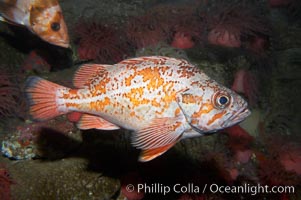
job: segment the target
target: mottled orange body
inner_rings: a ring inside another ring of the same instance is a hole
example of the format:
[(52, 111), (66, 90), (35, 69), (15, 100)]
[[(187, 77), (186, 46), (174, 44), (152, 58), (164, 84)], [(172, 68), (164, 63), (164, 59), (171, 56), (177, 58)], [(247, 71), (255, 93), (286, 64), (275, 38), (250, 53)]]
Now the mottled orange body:
[(27, 27), (30, 31), (37, 35), (42, 39), (52, 44), (67, 48), (69, 45), (69, 38), (67, 28), (63, 18), (62, 11), (58, 3), (58, 0), (0, 0), (0, 19), (1, 19), (10, 23)]
[(159, 156), (170, 148), (181, 139), (204, 135), (232, 125), (239, 122), (249, 115), (246, 102), (238, 95), (232, 91), (220, 85), (187, 61), (173, 58), (153, 56), (155, 57), (143, 57), (126, 60), (114, 65), (84, 65), (77, 72), (74, 79), (74, 84), (78, 89), (69, 89), (36, 77), (29, 79), (27, 90), (28, 97), (32, 100), (31, 107), (31, 113), (35, 119), (45, 119), (73, 111), (85, 113), (77, 126), (82, 129), (93, 128), (111, 130), (121, 127), (135, 131), (132, 144), (143, 150), (140, 160), (147, 161)]

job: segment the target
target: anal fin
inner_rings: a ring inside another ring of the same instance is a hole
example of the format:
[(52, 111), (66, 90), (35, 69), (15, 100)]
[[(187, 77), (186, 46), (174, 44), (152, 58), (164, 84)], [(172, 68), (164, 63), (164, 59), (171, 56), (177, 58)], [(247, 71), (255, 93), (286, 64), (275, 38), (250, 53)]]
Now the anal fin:
[(92, 129), (109, 130), (115, 130), (119, 129), (119, 127), (109, 122), (98, 116), (86, 114), (83, 114), (80, 120), (77, 125), (78, 128), (82, 130)]

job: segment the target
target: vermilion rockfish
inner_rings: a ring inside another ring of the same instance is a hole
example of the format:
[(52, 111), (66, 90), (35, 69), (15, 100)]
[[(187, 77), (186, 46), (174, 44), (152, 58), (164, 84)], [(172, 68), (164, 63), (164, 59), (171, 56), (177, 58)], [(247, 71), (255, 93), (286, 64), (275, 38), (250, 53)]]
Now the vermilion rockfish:
[(66, 25), (63, 17), (62, 12), (57, 0), (0, 0), (0, 20), (5, 21), (12, 24), (24, 26), (28, 28), (31, 32), (37, 35), (42, 39), (52, 44), (64, 47), (66, 48), (69, 47), (69, 38)]
[(75, 111), (84, 113), (77, 126), (81, 129), (93, 129), (112, 130), (122, 128), (133, 130), (132, 145), (142, 150), (139, 161), (149, 161), (164, 153), (182, 139), (207, 135), (238, 123), (246, 118), (250, 113), (247, 107), (247, 102), (236, 93), (212, 80), (198, 68), (184, 60), (165, 57), (154, 56), (129, 59), (113, 65), (86, 64), (80, 67), (74, 76), (74, 86), (79, 89), (70, 89), (37, 77), (31, 77), (27, 80), (26, 93), (30, 103), (30, 113), (36, 120), (46, 120), (70, 112)]

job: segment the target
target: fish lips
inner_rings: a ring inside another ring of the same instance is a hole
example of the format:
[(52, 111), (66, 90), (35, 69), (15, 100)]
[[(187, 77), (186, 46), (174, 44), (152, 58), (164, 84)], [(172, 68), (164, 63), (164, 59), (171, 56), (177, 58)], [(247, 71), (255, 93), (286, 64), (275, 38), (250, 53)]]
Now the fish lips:
[(223, 127), (226, 128), (234, 125), (239, 123), (248, 117), (251, 113), (251, 111), (246, 107), (245, 107), (241, 108), (241, 109), (237, 111), (237, 113), (229, 117), (227, 121), (226, 119), (226, 123), (223, 124)]

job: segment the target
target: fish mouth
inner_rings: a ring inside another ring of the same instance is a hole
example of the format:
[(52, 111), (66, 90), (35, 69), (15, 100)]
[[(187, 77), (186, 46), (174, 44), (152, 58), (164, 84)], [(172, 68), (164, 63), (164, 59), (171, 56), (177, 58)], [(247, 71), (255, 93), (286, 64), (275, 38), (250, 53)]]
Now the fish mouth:
[(58, 41), (56, 42), (52, 42), (53, 45), (59, 46), (65, 48), (69, 48), (70, 46), (69, 42), (63, 41)]
[(249, 116), (251, 113), (251, 111), (246, 107), (241, 108), (236, 114), (235, 114), (228, 118), (227, 123), (224, 124), (224, 128), (226, 128), (230, 126), (232, 126), (239, 123)]

